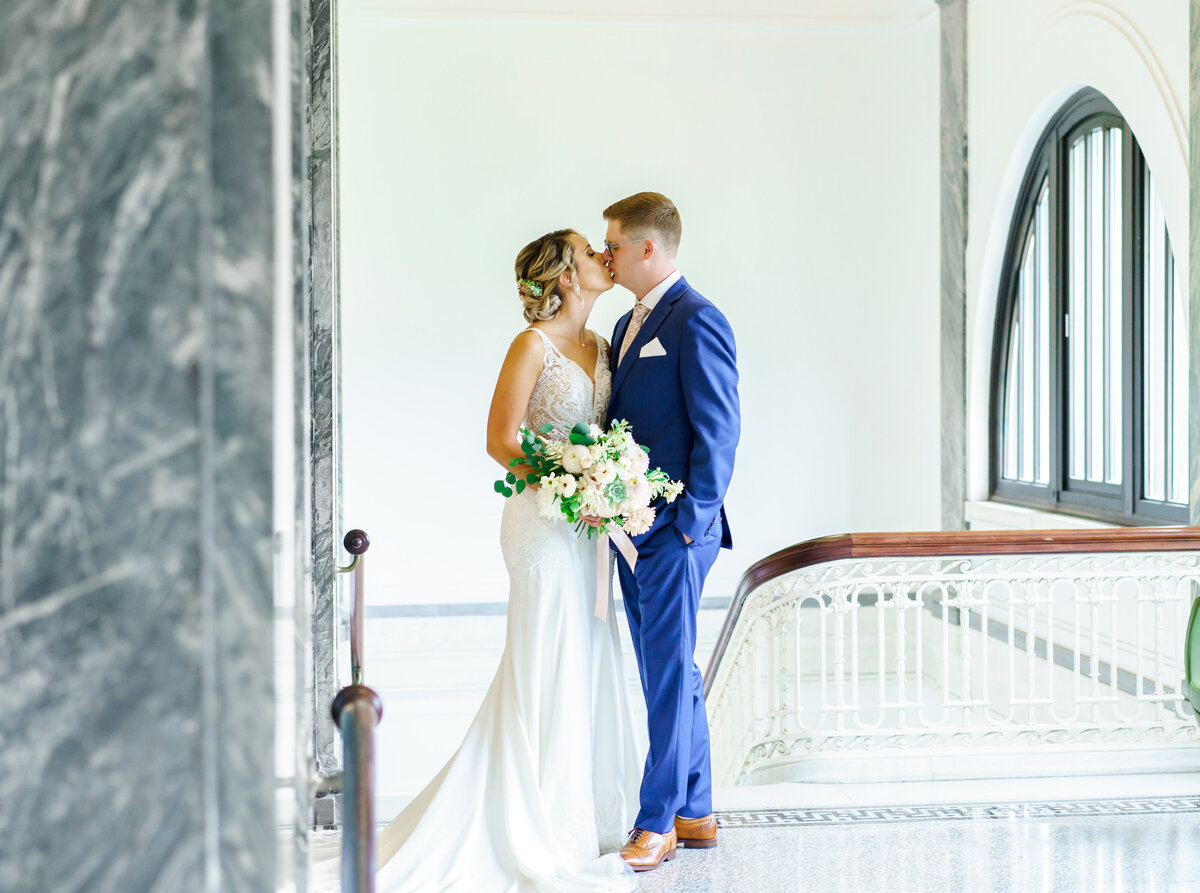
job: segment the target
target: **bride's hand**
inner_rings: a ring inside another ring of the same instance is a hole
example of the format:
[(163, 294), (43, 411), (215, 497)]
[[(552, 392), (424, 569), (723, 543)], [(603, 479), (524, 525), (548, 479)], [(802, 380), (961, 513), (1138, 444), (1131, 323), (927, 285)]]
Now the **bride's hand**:
[(606, 519), (593, 515), (584, 515), (579, 518), (590, 527), (597, 529), (602, 529), (605, 525)]

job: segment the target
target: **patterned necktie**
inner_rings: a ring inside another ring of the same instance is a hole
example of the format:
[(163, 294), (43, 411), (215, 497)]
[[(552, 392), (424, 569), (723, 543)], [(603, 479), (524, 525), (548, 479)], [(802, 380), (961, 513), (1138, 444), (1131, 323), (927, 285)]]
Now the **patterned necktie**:
[(627, 330), (624, 337), (618, 357), (618, 366), (623, 359), (626, 352), (632, 343), (650, 311), (643, 303), (638, 302), (633, 309), (633, 314)]

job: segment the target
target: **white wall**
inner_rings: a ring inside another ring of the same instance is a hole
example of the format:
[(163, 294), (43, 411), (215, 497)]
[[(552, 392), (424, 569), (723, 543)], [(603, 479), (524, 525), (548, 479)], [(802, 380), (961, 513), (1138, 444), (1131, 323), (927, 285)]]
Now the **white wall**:
[(1176, 0), (971, 0), (968, 21), (969, 242), (967, 255), (969, 400), (969, 497), (986, 499), (988, 480), (988, 400), (993, 333), (1000, 270), (1017, 192), (1041, 131), (1066, 99), (1084, 85), (1103, 92), (1126, 118), (1145, 155), (1164, 206), (1170, 239), (1178, 257), (1188, 243), (1187, 101), (1188, 95), (1188, 1)]
[[(484, 453), (485, 420), (495, 378), (509, 341), (523, 327), (511, 266), (520, 246), (549, 229), (572, 225), (599, 245), (605, 205), (642, 188), (661, 191), (675, 199), (685, 223), (679, 265), (691, 282), (725, 311), (738, 337), (745, 427), (728, 506), (735, 546), (714, 568), (706, 595), (729, 595), (745, 567), (773, 551), (806, 538), (855, 530), (936, 528), (939, 514), (938, 321), (938, 30), (936, 14), (886, 27), (540, 20), (536, 17), (432, 19), (356, 7), (339, 21), (345, 521), (371, 534), (370, 603), (503, 601), (507, 587), (497, 539), (501, 501), (490, 488), (500, 469)], [(633, 299), (618, 287), (597, 306), (593, 327), (606, 334)]]

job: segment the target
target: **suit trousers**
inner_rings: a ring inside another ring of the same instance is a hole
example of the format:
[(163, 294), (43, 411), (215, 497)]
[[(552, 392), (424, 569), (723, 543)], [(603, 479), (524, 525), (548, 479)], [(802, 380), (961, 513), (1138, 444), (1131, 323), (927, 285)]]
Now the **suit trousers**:
[(695, 662), (698, 608), (704, 581), (719, 552), (722, 532), (719, 517), (704, 539), (687, 546), (673, 524), (664, 525), (639, 544), (635, 573), (620, 556), (616, 562), (648, 714), (649, 747), (640, 794), (640, 808), (635, 827), (658, 833), (667, 833), (677, 815), (694, 818), (712, 813), (709, 733), (701, 673)]

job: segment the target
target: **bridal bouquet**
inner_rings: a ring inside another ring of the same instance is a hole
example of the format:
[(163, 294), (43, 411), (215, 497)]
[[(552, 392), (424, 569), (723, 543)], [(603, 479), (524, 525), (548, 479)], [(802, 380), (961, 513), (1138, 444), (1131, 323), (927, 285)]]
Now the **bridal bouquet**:
[[(683, 492), (683, 483), (671, 480), (660, 468), (650, 470), (648, 449), (636, 443), (625, 420), (617, 420), (606, 432), (597, 426), (580, 423), (570, 430), (566, 441), (547, 438), (555, 426), (545, 424), (538, 433), (521, 428), (521, 444), (524, 456), (510, 460), (510, 467), (526, 464), (534, 469), (521, 480), (511, 471), (504, 480), (495, 481), (494, 489), (506, 497), (522, 492), (528, 484), (538, 483), (542, 513), (548, 517), (562, 516), (588, 537), (609, 533), (617, 527), (633, 537), (650, 529), (656, 515), (650, 501), (661, 496), (670, 504)], [(602, 528), (593, 528), (581, 519), (589, 514), (606, 520)]]

